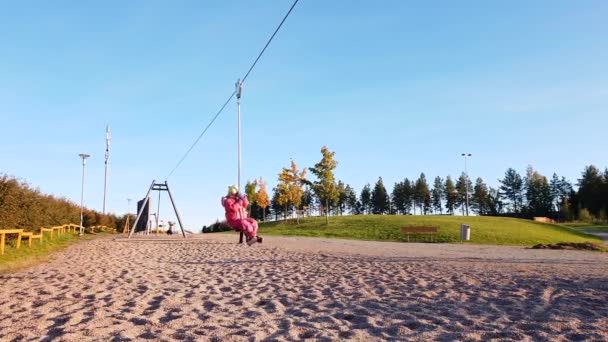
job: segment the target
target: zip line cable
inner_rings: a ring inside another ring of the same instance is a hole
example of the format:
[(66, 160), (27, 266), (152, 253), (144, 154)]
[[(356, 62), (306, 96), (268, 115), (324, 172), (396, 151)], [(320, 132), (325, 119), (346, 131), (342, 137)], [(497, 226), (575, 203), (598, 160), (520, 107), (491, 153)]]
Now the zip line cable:
[(274, 38), (292, 11), (293, 9), (299, 1), (300, 0), (295, 0), (291, 7), (282, 20), (264, 47), (261, 51), (258, 56), (245, 75), (242, 79), (243, 83), (247, 78), (256, 65), (258, 61), (262, 56), (267, 48)]
[(184, 155), (168, 175), (165, 180), (167, 180), (181, 164), (186, 158), (207, 131), (215, 121), (235, 95), (236, 93), (236, 89), (225, 102), (209, 123), (197, 138)]
[[(186, 152), (176, 165), (171, 171), (168, 175), (165, 180), (167, 180), (176, 170), (187, 157), (200, 140), (230, 102), (236, 94), (236, 90), (235, 89), (222, 106), (209, 123)], [(255, 60), (243, 78), (241, 82), (245, 81), (255, 67), (267, 48), (273, 40), (275, 36), (281, 28), (286, 20), (289, 16), (299, 0), (295, 0), (294, 2), (277, 27), (263, 48), (260, 52)]]

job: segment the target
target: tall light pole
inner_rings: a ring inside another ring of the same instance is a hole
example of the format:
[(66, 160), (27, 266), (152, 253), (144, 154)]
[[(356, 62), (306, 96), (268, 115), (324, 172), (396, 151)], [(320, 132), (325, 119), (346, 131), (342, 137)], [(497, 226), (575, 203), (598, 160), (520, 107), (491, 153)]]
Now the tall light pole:
[[(240, 101), (242, 94), (242, 87), (243, 83), (239, 78), (235, 85), (236, 89), (237, 113), (237, 156), (238, 160), (237, 167), (237, 183), (238, 191), (241, 191), (241, 124), (240, 105)], [(240, 232), (239, 243), (241, 244), (243, 243), (244, 235), (242, 231)], [(241, 210), (239, 214), (241, 219), (245, 218)]]
[(235, 85), (236, 89), (237, 109), (237, 160), (238, 158), (237, 167), (237, 186), (240, 192), (241, 190), (241, 124), (240, 105), (240, 101), (242, 93), (242, 82), (239, 78)]
[(107, 187), (108, 167), (109, 151), (111, 136), (109, 126), (106, 126), (106, 141), (105, 160), (105, 164), (104, 185), (103, 204), (103, 208), (102, 212), (105, 216), (106, 210), (106, 197)]
[(469, 216), (469, 179), (467, 167), (467, 157), (471, 157), (473, 155), (469, 153), (463, 153), (460, 155), (464, 157), (465, 167), (465, 179), (466, 199), (466, 208), (465, 206), (466, 212), (466, 216)]
[(81, 191), (80, 220), (80, 228), (79, 235), (83, 235), (84, 233), (83, 220), (83, 216), (84, 194), (84, 189), (85, 171), (86, 159), (90, 157), (90, 155), (86, 154), (79, 154), (79, 156), (82, 160), (82, 178)]

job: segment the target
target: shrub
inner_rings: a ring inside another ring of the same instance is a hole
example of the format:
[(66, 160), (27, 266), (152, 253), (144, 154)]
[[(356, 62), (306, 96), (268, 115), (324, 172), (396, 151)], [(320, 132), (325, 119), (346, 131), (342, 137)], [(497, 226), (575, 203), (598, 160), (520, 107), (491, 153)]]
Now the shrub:
[(593, 218), (589, 212), (588, 209), (584, 208), (580, 210), (579, 215), (579, 221), (587, 223), (591, 223), (593, 222)]

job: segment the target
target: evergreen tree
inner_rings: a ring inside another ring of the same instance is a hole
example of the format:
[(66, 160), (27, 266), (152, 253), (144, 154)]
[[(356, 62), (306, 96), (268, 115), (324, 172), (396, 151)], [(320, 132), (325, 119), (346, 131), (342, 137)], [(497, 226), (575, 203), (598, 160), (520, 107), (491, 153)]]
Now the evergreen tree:
[(275, 216), (275, 220), (278, 220), (280, 215), (282, 215), (285, 220), (286, 218), (287, 213), (284, 206), (284, 205), (279, 199), (280, 195), (278, 190), (275, 187), (273, 190), (273, 196), (271, 200), (271, 205), (270, 203), (271, 208), (274, 212)]
[(345, 199), (346, 207), (349, 211), (352, 214), (356, 212), (357, 210), (357, 196), (354, 190), (350, 185), (346, 185), (345, 190)]
[(409, 214), (413, 208), (414, 202), (414, 193), (415, 191), (414, 187), (414, 182), (411, 181), (407, 178), (406, 177), (402, 184), (403, 202), (404, 210), (404, 214)]
[(432, 192), (432, 201), (433, 209), (441, 214), (443, 213), (443, 205), (442, 205), (444, 197), (443, 185), (443, 181), (441, 177), (437, 176), (434, 181), (434, 184)]
[(488, 209), (488, 215), (497, 216), (501, 214), (502, 213), (503, 205), (501, 198), (501, 195), (498, 189), (495, 189), (490, 187), (488, 191), (488, 203), (487, 201)]
[(361, 210), (363, 214), (369, 214), (371, 210), (371, 188), (369, 183), (363, 187), (360, 197), (361, 199)]
[(517, 214), (520, 213), (523, 206), (523, 197), (524, 185), (522, 177), (518, 174), (516, 170), (509, 168), (506, 172), (503, 180), (500, 180), (501, 185), (500, 190), (503, 195), (510, 201), (511, 207), (512, 212)]
[(313, 193), (310, 189), (310, 188), (306, 187), (302, 194), (301, 205), (302, 205), (302, 209), (304, 209), (308, 210), (308, 214), (310, 217), (310, 211), (312, 210), (314, 203), (315, 198)]
[(601, 200), (604, 198), (602, 191), (604, 189), (606, 181), (604, 175), (603, 176), (597, 167), (591, 165), (584, 168), (581, 179), (578, 180), (579, 191), (578, 191), (580, 203), (580, 207), (588, 209), (589, 213), (593, 216), (597, 217), (602, 209), (606, 209), (606, 203)]
[(338, 181), (337, 186), (338, 195), (337, 198), (335, 205), (339, 215), (343, 215), (344, 210), (345, 212), (346, 204), (346, 192), (345, 185), (342, 181)]
[(450, 215), (454, 215), (454, 212), (457, 207), (458, 196), (455, 185), (450, 175), (448, 175), (445, 182), (444, 193), (446, 200), (446, 210)]
[[(468, 214), (467, 197), (469, 193), (472, 188), (471, 183), (466, 174), (463, 172), (456, 182), (456, 188), (457, 196), (456, 205), (461, 208), (463, 215)], [(470, 200), (470, 196), (468, 199)]]
[(375, 185), (374, 189), (371, 195), (372, 208), (373, 214), (386, 214), (389, 210), (389, 197), (386, 189), (384, 185), (381, 176)]
[(473, 194), (471, 198), (471, 209), (479, 215), (487, 215), (489, 212), (489, 204), (490, 200), (489, 195), (490, 197), (489, 191), (487, 185), (483, 182), (482, 178), (478, 177), (475, 184)]
[(529, 215), (538, 216), (546, 216), (550, 214), (553, 204), (553, 200), (551, 194), (551, 188), (546, 177), (540, 174), (530, 166), (527, 169), (525, 181), (525, 185), (527, 204), (527, 211)]
[(416, 205), (420, 207), (421, 213), (425, 215), (427, 214), (431, 207), (431, 196), (428, 184), (424, 173), (422, 173), (418, 179), (415, 184), (414, 201)]
[(402, 182), (398, 182), (394, 184), (393, 190), (391, 196), (392, 200), (393, 208), (397, 213), (404, 213), (405, 211), (405, 204), (404, 197), (403, 184)]

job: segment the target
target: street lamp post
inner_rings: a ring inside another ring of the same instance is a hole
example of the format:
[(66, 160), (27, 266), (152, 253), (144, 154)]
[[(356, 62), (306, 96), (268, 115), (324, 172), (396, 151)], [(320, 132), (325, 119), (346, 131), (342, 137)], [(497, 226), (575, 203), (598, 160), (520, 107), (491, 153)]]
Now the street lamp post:
[(79, 156), (82, 160), (82, 179), (81, 190), (80, 221), (80, 229), (79, 234), (81, 237), (84, 233), (83, 221), (84, 189), (85, 171), (86, 159), (90, 157), (90, 155), (86, 154), (79, 154)]
[[(237, 106), (237, 168), (237, 183), (238, 191), (242, 191), (241, 188), (241, 112), (240, 108), (242, 92), (243, 83), (239, 78), (235, 85), (236, 100)], [(244, 235), (242, 231), (240, 232), (239, 243), (241, 244), (243, 243)], [(239, 214), (241, 219), (245, 218), (242, 211)]]
[(236, 89), (237, 109), (237, 186), (239, 191), (241, 191), (241, 114), (240, 107), (242, 92), (242, 82), (239, 78), (235, 85)]
[(471, 157), (473, 155), (469, 153), (463, 153), (460, 155), (464, 157), (465, 167), (465, 179), (466, 199), (466, 206), (465, 208), (466, 212), (466, 216), (469, 216), (469, 177), (467, 167), (467, 157)]
[(105, 159), (105, 163), (104, 184), (103, 205), (102, 213), (105, 215), (106, 213), (106, 196), (107, 190), (108, 168), (109, 150), (110, 146), (111, 136), (109, 125), (106, 128), (106, 142)]

